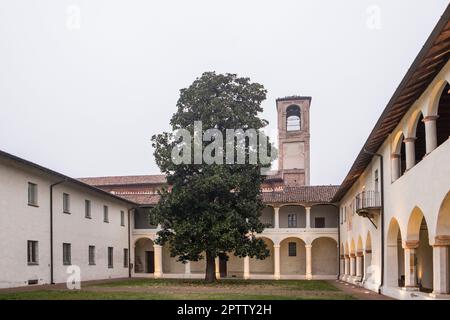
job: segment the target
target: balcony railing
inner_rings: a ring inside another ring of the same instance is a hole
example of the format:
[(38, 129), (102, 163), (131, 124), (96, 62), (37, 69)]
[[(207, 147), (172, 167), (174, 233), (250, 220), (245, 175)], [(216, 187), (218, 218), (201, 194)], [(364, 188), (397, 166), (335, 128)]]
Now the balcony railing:
[(364, 191), (360, 193), (355, 197), (355, 202), (356, 212), (359, 214), (365, 214), (370, 213), (368, 212), (374, 213), (380, 209), (381, 209), (381, 201), (380, 192), (376, 191)]
[(274, 224), (273, 219), (267, 218), (260, 218), (261, 223), (265, 224), (267, 227), (265, 228), (273, 228), (274, 226)]

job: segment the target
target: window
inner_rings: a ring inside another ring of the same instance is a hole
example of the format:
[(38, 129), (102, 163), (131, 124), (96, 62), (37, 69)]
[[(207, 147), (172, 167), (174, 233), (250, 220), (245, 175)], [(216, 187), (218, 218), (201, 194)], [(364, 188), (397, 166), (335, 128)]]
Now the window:
[(28, 241), (27, 242), (27, 257), (28, 265), (38, 265), (38, 241), (34, 241), (30, 240)]
[(95, 246), (91, 245), (90, 247), (89, 245), (88, 253), (89, 265), (95, 265)]
[(124, 260), (124, 264), (123, 264), (125, 268), (128, 268), (129, 265), (128, 260), (128, 249), (124, 248), (123, 252), (124, 256), (123, 255)]
[(109, 207), (105, 205), (104, 208), (103, 212), (104, 214), (104, 222), (108, 223), (109, 221), (108, 208)]
[(375, 170), (374, 175), (374, 185), (375, 185), (374, 187), (375, 193), (378, 193), (379, 189), (379, 177), (378, 170), (379, 169)]
[(296, 243), (294, 242), (289, 242), (288, 245), (288, 256), (293, 257), (297, 256)]
[(70, 213), (70, 195), (66, 193), (63, 193), (63, 212), (66, 213)]
[(300, 120), (300, 109), (299, 107), (295, 105), (290, 105), (286, 110), (286, 130), (289, 131), (297, 131), (301, 129)]
[(296, 228), (297, 226), (297, 214), (288, 214), (288, 227), (291, 228)]
[(325, 218), (323, 217), (315, 217), (315, 228), (325, 228)]
[(85, 218), (87, 218), (91, 219), (91, 201), (89, 200), (85, 200)]
[(347, 218), (347, 207), (346, 206), (342, 209), (344, 209), (344, 222), (346, 222)]
[(71, 265), (71, 244), (69, 243), (63, 243), (63, 265)]
[(344, 209), (345, 208), (341, 207), (340, 214), (340, 224), (343, 224), (344, 214)]
[(108, 268), (113, 268), (113, 247), (108, 247)]
[(37, 192), (38, 192), (37, 188), (37, 184), (36, 184), (29, 182), (28, 185), (28, 204), (33, 206), (37, 206), (38, 204)]
[(121, 226), (125, 226), (125, 213), (124, 211), (120, 211), (121, 217)]

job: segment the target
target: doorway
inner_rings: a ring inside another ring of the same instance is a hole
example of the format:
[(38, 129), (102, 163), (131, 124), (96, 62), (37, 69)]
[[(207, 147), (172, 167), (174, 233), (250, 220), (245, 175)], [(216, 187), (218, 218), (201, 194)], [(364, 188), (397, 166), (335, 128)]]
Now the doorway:
[(220, 277), (223, 278), (227, 277), (227, 256), (225, 255), (219, 255), (219, 267)]
[(145, 252), (146, 262), (146, 273), (154, 273), (154, 251), (147, 251)]

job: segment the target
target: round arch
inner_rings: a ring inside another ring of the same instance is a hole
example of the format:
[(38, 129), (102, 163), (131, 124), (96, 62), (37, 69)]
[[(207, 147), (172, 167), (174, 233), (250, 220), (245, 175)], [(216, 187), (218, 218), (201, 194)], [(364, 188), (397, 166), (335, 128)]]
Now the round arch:
[(446, 240), (450, 237), (450, 191), (449, 191), (444, 198), (440, 206), (440, 208), (438, 214), (436, 230), (436, 238), (437, 242), (441, 241)]
[(154, 244), (153, 240), (149, 237), (139, 237), (134, 243), (134, 269), (135, 273), (154, 273)]
[(435, 116), (439, 113), (438, 112), (439, 101), (443, 92), (444, 88), (449, 84), (449, 81), (445, 80), (439, 80), (435, 85), (431, 91), (430, 98), (427, 110), (427, 116)]
[(386, 273), (387, 281), (387, 285), (391, 287), (396, 287), (404, 285), (404, 250), (402, 246), (402, 235), (399, 223), (396, 218), (392, 218), (389, 224), (387, 238), (387, 246), (386, 251), (387, 261), (387, 270), (391, 271)]
[(254, 258), (250, 258), (249, 261), (250, 273), (257, 276), (260, 275), (274, 275), (274, 241), (268, 237), (262, 236), (258, 236), (259, 239), (263, 239), (266, 244), (267, 248), (269, 251), (269, 256), (262, 260)]
[(394, 136), (393, 141), (392, 139), (391, 152), (392, 154), (396, 154), (396, 155), (400, 154), (402, 144), (405, 136), (403, 132), (404, 131), (398, 131)]
[(407, 228), (406, 237), (405, 241), (418, 241), (420, 236), (420, 232), (422, 221), (424, 217), (422, 210), (418, 207), (416, 205), (412, 211), (409, 217)]
[(312, 254), (311, 258), (312, 262), (312, 275), (337, 275), (338, 271), (338, 267), (336, 262), (338, 261), (338, 244), (336, 240), (331, 237), (317, 237), (312, 242)]
[(281, 275), (306, 275), (306, 254), (305, 241), (299, 237), (295, 236), (296, 237), (287, 237), (283, 239), (280, 243), (280, 271)]

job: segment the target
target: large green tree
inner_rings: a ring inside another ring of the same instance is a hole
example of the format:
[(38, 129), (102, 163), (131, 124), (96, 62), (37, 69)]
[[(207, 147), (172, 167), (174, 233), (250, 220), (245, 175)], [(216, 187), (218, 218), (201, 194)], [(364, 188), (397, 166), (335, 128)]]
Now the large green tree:
[[(173, 131), (152, 136), (155, 159), (161, 171), (166, 174), (169, 187), (160, 191), (161, 200), (152, 211), (152, 222), (161, 224), (156, 243), (169, 245), (171, 256), (182, 262), (206, 259), (206, 281), (215, 281), (215, 257), (233, 254), (239, 257), (249, 256), (264, 259), (270, 254), (263, 240), (255, 237), (255, 233), (261, 233), (265, 226), (259, 219), (263, 205), (260, 195), (260, 187), (265, 177), (261, 173), (263, 169), (269, 168), (270, 164), (258, 157), (256, 162), (250, 160), (263, 153), (273, 160), (276, 150), (269, 146), (265, 151), (266, 139), (260, 138), (256, 147), (249, 135), (241, 135), (249, 129), (261, 130), (268, 123), (257, 115), (262, 111), (261, 103), (266, 97), (266, 91), (261, 84), (250, 82), (250, 78), (241, 78), (234, 74), (217, 74), (213, 72), (206, 72), (187, 88), (180, 90), (180, 97), (177, 103), (177, 110), (170, 122)], [(201, 121), (203, 135), (213, 127), (215, 134), (206, 139), (196, 138), (194, 131), (196, 121)], [(203, 155), (208, 155), (214, 159), (213, 163), (199, 160), (195, 147), (200, 148)], [(231, 130), (241, 129), (240, 136), (237, 132), (231, 144), (227, 144), (226, 136)], [(174, 161), (174, 150), (183, 157), (184, 162)], [(179, 129), (184, 129), (189, 135), (178, 135)], [(244, 156), (245, 162), (239, 161), (239, 153)], [(215, 136), (218, 132), (223, 136)]]

